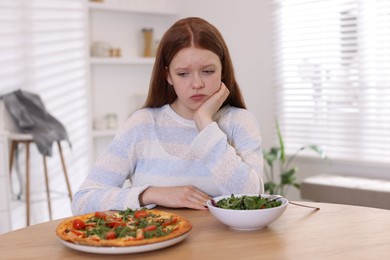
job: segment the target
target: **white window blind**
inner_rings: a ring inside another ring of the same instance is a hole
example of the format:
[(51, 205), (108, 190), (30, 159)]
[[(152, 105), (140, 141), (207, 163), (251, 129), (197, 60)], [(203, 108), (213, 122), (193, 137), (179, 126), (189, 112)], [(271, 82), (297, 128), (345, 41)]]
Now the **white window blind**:
[[(0, 95), (21, 89), (39, 94), (43, 101), (47, 110), (65, 126), (72, 143), (72, 149), (63, 142), (63, 146), (68, 172), (74, 192), (81, 182), (87, 172), (89, 165), (89, 127), (87, 87), (88, 72), (86, 63), (88, 55), (87, 46), (88, 34), (86, 0), (0, 0)], [(57, 146), (53, 145), (53, 157), (49, 158), (48, 165), (52, 190), (60, 192), (67, 192), (58, 153)], [(33, 157), (30, 164), (33, 171), (32, 193), (44, 193), (42, 160), (36, 149), (32, 149)], [(69, 215), (70, 207), (69, 200), (65, 197), (63, 202), (56, 207), (55, 203), (53, 208), (54, 218)], [(46, 204), (42, 204), (43, 213), (46, 209)], [(41, 221), (37, 215), (36, 222)], [(47, 215), (39, 214), (41, 218)]]
[(390, 164), (390, 0), (274, 0), (276, 61), (276, 92), (277, 116), (285, 140), (287, 152), (292, 152), (302, 145), (316, 144), (322, 147), (331, 159), (336, 160), (370, 163)]

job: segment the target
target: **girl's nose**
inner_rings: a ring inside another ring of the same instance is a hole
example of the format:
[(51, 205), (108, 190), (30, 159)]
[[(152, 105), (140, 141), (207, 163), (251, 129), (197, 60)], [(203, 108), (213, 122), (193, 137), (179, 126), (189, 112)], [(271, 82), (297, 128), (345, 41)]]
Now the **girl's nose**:
[(195, 89), (200, 89), (205, 87), (203, 86), (205, 86), (203, 81), (199, 75), (195, 75), (192, 81), (192, 88)]

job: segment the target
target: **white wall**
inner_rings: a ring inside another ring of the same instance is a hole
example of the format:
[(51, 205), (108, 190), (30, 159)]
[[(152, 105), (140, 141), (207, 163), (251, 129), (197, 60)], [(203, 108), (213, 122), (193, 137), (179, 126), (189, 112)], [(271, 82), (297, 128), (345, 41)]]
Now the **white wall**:
[(272, 71), (271, 32), (271, 11), (270, 1), (266, 0), (247, 0), (243, 1), (231, 0), (183, 0), (178, 2), (181, 4), (179, 11), (182, 17), (191, 16), (198, 16), (207, 20), (217, 27), (223, 35), (231, 53), (235, 68), (236, 76), (244, 95), (249, 110), (253, 112), (258, 119), (261, 127), (264, 147), (272, 146), (274, 123), (273, 112), (272, 79), (271, 75)]

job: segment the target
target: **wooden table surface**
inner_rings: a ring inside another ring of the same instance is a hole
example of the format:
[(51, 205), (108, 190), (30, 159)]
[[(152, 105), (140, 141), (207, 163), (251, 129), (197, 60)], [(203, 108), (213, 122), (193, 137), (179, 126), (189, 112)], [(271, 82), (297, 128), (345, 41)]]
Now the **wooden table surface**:
[(300, 202), (309, 205), (315, 205), (321, 207), (319, 211), (301, 207), (290, 204), (282, 216), (276, 221), (264, 229), (256, 231), (235, 231), (218, 222), (208, 211), (199, 211), (187, 209), (175, 209), (157, 208), (162, 210), (176, 213), (188, 218), (193, 225), (193, 228), (186, 239), (172, 246), (154, 251), (134, 254), (111, 255), (84, 253), (65, 247), (55, 235), (56, 226), (62, 220), (57, 220), (35, 225), (0, 235), (0, 259), (114, 259), (167, 259), (171, 260), (182, 259), (287, 259), (355, 259), (390, 259), (390, 210), (334, 204), (305, 202)]

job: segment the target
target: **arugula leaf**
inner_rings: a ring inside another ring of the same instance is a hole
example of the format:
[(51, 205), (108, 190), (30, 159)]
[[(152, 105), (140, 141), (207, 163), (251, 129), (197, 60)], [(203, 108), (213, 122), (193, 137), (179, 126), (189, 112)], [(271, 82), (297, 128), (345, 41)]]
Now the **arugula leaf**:
[(277, 200), (276, 201), (268, 202), (266, 198), (263, 198), (259, 196), (250, 196), (244, 195), (240, 197), (236, 197), (232, 194), (229, 198), (225, 198), (220, 200), (217, 202), (217, 206), (221, 208), (239, 210), (250, 210), (266, 208), (270, 208), (279, 206), (283, 203), (282, 202)]

